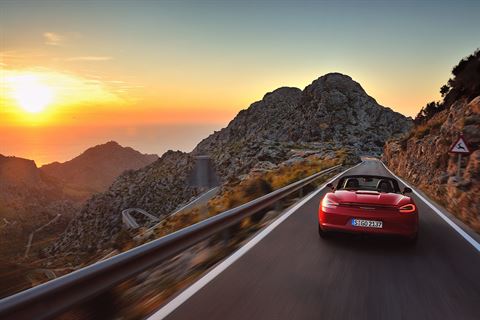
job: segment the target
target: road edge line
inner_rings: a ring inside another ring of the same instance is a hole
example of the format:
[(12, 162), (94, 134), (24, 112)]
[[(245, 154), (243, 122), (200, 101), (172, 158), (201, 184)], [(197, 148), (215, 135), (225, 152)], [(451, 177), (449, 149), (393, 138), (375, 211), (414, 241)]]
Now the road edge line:
[(385, 168), (395, 177), (405, 185), (412, 189), (413, 193), (419, 198), (449, 225), (469, 243), (480, 253), (480, 244), (471, 236), (452, 220), (448, 217), (440, 210), (427, 199), (422, 195), (413, 187), (407, 183), (395, 174), (387, 167), (383, 161), (380, 161)]
[(309, 195), (308, 195), (295, 205), (288, 210), (255, 236), (207, 273), (183, 291), (172, 300), (147, 318), (147, 320), (160, 320), (165, 318), (206, 285), (214, 279), (231, 265), (239, 259), (289, 217), (301, 207), (321, 192), (327, 185), (327, 184), (332, 182), (342, 175), (363, 163), (363, 161), (356, 165), (343, 171), (335, 176)]

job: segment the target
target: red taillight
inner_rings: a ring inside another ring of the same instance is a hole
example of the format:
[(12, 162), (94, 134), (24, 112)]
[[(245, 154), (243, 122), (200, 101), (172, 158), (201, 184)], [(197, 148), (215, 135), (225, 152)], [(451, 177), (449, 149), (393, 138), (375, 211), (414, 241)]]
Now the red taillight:
[(322, 201), (322, 207), (327, 208), (333, 208), (339, 205), (339, 203), (335, 202), (327, 197), (324, 197)]
[(405, 205), (399, 208), (399, 211), (402, 213), (412, 213), (416, 211), (416, 206), (413, 204), (408, 204), (406, 205)]

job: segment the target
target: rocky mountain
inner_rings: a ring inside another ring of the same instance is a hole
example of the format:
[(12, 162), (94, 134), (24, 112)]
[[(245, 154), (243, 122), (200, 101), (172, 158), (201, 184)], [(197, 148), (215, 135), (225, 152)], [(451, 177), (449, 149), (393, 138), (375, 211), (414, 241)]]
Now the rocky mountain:
[[(62, 184), (46, 175), (38, 169), (34, 161), (16, 157), (7, 157), (0, 154), (0, 256), (7, 257), (23, 253), (26, 245), (28, 234), (38, 227), (46, 223), (58, 215), (62, 215), (59, 225), (66, 226), (65, 217), (71, 215), (77, 209), (74, 202), (63, 192)], [(57, 234), (64, 230), (60, 229)]]
[[(408, 136), (390, 141), (385, 146), (384, 159), (391, 169), (424, 191), (430, 196), (478, 232), (480, 232), (480, 50), (463, 60), (453, 70), (454, 78), (449, 80), (449, 86), (443, 86), (444, 98), (442, 102), (427, 105), (420, 113), (416, 120), (417, 124)], [(451, 146), (455, 141), (462, 132), (471, 150), (471, 155), (462, 157), (460, 178), (456, 178), (457, 168), (457, 156), (448, 152)]]
[(412, 126), (411, 120), (398, 113), (379, 105), (374, 98), (368, 96), (361, 86), (346, 75), (335, 73), (330, 73), (319, 78), (304, 89), (283, 87), (265, 95), (262, 100), (254, 103), (247, 109), (240, 112), (228, 126), (205, 139), (195, 148), (194, 153), (210, 155), (215, 161), (222, 176), (233, 177), (246, 172), (259, 161), (269, 161), (275, 163), (289, 159), (288, 150), (297, 147), (318, 150), (337, 150), (345, 148), (356, 154), (380, 155), (386, 140), (391, 137), (405, 132)]
[(16, 157), (9, 157), (0, 155), (0, 217), (8, 218), (34, 214), (30, 209), (41, 205), (45, 205), (55, 200), (67, 200), (68, 198), (64, 194), (60, 183), (54, 179), (46, 175), (38, 169), (34, 161)]
[(111, 141), (104, 144), (95, 146), (86, 150), (80, 155), (66, 162), (62, 163), (56, 162), (42, 166), (40, 170), (47, 175), (59, 180), (72, 196), (78, 197), (82, 200), (86, 200), (94, 193), (105, 191), (120, 174), (126, 170), (142, 168), (158, 159), (158, 155), (148, 154), (143, 154), (129, 147), (123, 147), (116, 142)]
[(81, 209), (83, 202), (97, 192), (105, 191), (115, 178), (127, 169), (138, 169), (158, 159), (157, 155), (144, 155), (130, 148), (123, 148), (115, 142), (109, 142), (87, 150), (79, 156), (62, 164), (55, 163), (38, 168), (33, 160), (0, 155), (0, 256), (5, 257), (17, 256), (23, 254), (29, 234), (53, 220), (51, 224), (37, 232), (34, 240), (41, 240), (46, 243), (56, 237), (63, 232), (75, 213)]
[(0, 186), (6, 187), (9, 186), (35, 185), (39, 185), (44, 183), (41, 178), (41, 174), (38, 169), (34, 161), (32, 160), (15, 157), (7, 157), (0, 154)]
[(386, 140), (409, 130), (412, 125), (411, 120), (402, 115), (380, 105), (362, 89), (360, 85), (349, 77), (338, 73), (332, 73), (321, 77), (303, 90), (296, 88), (281, 88), (269, 93), (260, 101), (254, 103), (247, 109), (240, 112), (227, 127), (206, 137), (191, 154), (169, 151), (158, 160), (145, 168), (125, 173), (115, 181), (109, 190), (90, 199), (72, 222), (60, 240), (50, 249), (50, 253), (82, 252), (98, 250), (113, 243), (122, 230), (121, 211), (131, 207), (138, 207), (160, 217), (165, 216), (196, 195), (199, 191), (187, 185), (188, 174), (193, 166), (195, 155), (209, 155), (213, 160), (221, 181), (230, 185), (253, 169), (262, 168), (266, 170), (280, 163), (315, 154), (319, 158), (333, 158), (339, 150), (350, 155), (347, 159), (357, 159), (360, 154), (380, 154)]

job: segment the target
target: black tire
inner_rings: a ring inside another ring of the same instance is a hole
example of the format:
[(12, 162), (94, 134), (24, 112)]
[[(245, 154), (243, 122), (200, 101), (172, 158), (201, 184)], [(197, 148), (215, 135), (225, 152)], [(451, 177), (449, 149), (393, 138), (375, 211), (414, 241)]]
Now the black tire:
[(319, 236), (323, 239), (327, 239), (331, 237), (331, 233), (323, 230), (321, 228), (319, 224), (318, 229)]

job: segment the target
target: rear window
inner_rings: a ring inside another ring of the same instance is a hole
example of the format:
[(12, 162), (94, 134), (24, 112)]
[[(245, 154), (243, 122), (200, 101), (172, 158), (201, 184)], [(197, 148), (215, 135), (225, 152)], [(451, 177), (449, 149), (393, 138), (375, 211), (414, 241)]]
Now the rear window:
[(341, 178), (337, 186), (337, 189), (342, 190), (363, 190), (376, 191), (386, 193), (399, 193), (399, 188), (397, 182), (393, 179), (382, 177), (353, 176)]

